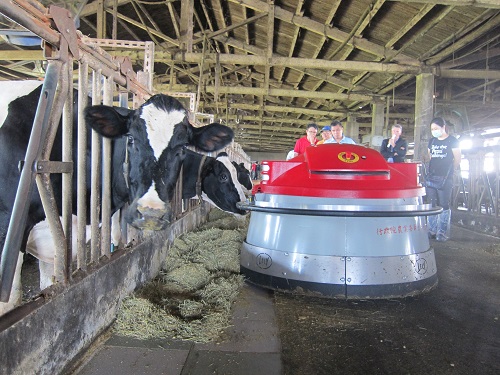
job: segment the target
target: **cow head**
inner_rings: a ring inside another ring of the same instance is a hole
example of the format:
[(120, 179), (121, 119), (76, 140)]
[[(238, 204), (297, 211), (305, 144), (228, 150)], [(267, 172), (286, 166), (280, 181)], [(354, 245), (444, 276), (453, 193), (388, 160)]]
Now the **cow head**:
[(113, 149), (112, 172), (113, 187), (112, 196), (113, 209), (119, 209), (126, 201), (130, 204), (124, 216), (128, 223), (138, 228), (153, 229), (161, 229), (169, 223), (163, 217), (168, 211), (165, 203), (156, 194), (153, 178), (157, 170), (158, 158), (167, 146), (172, 136), (176, 125), (183, 122), (186, 116), (186, 111), (179, 101), (169, 96), (160, 94), (152, 97), (136, 110), (100, 105), (85, 108), (85, 118), (87, 125), (103, 136), (113, 139)]
[(237, 176), (237, 178), (241, 185), (242, 185), (248, 190), (252, 190), (253, 184), (250, 176), (250, 172), (249, 170), (245, 168), (244, 163), (239, 163), (239, 164), (233, 161), (232, 162), (232, 163), (236, 170)]
[[(128, 223), (138, 228), (160, 229), (168, 225), (169, 203), (172, 198), (157, 193), (156, 183), (162, 179), (164, 171), (159, 169), (158, 160), (170, 144), (186, 146), (191, 145), (209, 151), (223, 147), (232, 140), (233, 134), (230, 128), (217, 124), (198, 129), (190, 125), (187, 116), (186, 110), (177, 99), (163, 94), (156, 94), (136, 110), (98, 105), (86, 108), (85, 117), (87, 124), (100, 134), (113, 140), (113, 152), (112, 171), (113, 187), (112, 196), (114, 209), (120, 208), (126, 202), (130, 202), (125, 216)], [(176, 169), (176, 162), (166, 167)]]
[[(170, 148), (166, 149), (164, 153), (159, 160), (159, 169), (162, 173), (157, 176), (157, 180), (156, 185), (160, 195), (164, 199), (168, 201), (173, 194), (175, 185), (169, 185), (164, 182), (169, 181), (176, 181), (180, 178), (182, 182), (182, 199), (200, 198), (212, 204), (222, 210), (230, 213), (244, 215), (246, 211), (239, 209), (235, 204), (246, 200), (241, 184), (238, 182), (236, 169), (229, 159), (226, 153), (221, 153), (215, 158), (197, 153), (182, 146), (174, 152)], [(180, 164), (179, 168), (172, 168), (172, 165)]]
[(226, 153), (220, 153), (215, 159), (211, 158), (203, 166), (201, 170), (202, 194), (203, 199), (211, 203), (220, 209), (227, 212), (242, 215), (246, 214), (247, 212), (238, 208), (235, 204), (246, 201), (245, 195), (238, 177), (238, 172), (234, 165), (229, 159)]

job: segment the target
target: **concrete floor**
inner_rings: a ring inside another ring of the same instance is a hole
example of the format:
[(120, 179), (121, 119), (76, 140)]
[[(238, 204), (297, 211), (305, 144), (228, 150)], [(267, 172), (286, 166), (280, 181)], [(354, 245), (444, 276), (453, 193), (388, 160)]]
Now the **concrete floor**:
[(121, 337), (111, 335), (103, 344), (93, 348), (90, 360), (72, 374), (77, 375), (180, 375), (236, 374), (241, 375), (264, 375), (281, 374), (281, 349), (272, 295), (273, 293), (251, 285), (245, 284), (236, 303), (233, 307), (233, 326), (229, 327), (218, 343), (205, 344), (171, 340), (140, 340)]
[(329, 300), (274, 293), (246, 284), (234, 308), (233, 323), (219, 343), (203, 344), (174, 341), (141, 341), (111, 335), (89, 355), (89, 360), (71, 375), (155, 374), (190, 375), (220, 374), (237, 375), (308, 375), (346, 373), (355, 374), (500, 374), (500, 239), (453, 226), (452, 239), (445, 243), (433, 241), (438, 269), (439, 284), (436, 289), (425, 295), (398, 300), (360, 301)]

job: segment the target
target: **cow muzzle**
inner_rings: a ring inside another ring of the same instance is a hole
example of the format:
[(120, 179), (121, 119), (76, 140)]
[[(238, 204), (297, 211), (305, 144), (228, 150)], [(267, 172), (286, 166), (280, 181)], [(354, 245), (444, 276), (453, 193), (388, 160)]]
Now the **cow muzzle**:
[(165, 203), (164, 207), (160, 208), (155, 208), (137, 205), (135, 201), (129, 208), (127, 214), (127, 222), (134, 227), (141, 230), (161, 230), (168, 226), (171, 222), (171, 214), (170, 203)]

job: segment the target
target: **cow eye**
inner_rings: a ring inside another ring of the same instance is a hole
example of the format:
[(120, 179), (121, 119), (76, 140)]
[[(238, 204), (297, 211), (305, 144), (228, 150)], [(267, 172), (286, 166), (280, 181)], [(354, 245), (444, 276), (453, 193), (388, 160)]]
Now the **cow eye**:
[(134, 137), (132, 135), (128, 134), (127, 135), (127, 141), (129, 145), (135, 144), (134, 143)]
[(219, 180), (222, 182), (224, 182), (228, 180), (228, 178), (227, 174), (223, 173), (219, 176)]

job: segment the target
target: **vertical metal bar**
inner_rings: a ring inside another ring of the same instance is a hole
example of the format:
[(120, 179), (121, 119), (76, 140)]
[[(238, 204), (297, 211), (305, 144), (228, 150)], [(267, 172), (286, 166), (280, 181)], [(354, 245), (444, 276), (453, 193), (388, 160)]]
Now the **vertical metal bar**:
[[(65, 282), (70, 281), (72, 256), (72, 211), (73, 172), (62, 173), (62, 213), (63, 227), (66, 238), (66, 244), (64, 251), (62, 262), (63, 268), (61, 273)], [(73, 78), (73, 59), (69, 58), (66, 67), (67, 92), (65, 104), (63, 109), (62, 136), (62, 162), (73, 162)]]
[[(49, 173), (40, 173), (36, 175), (36, 181), (39, 193), (54, 245), (54, 259), (53, 274), (55, 281), (64, 282), (68, 280), (65, 276), (67, 247), (65, 232), (61, 222), (59, 209), (56, 201), (49, 170)], [(67, 71), (68, 64), (64, 62), (61, 66), (61, 73), (58, 82), (53, 103), (49, 117), (49, 124), (44, 142), (43, 150), (40, 159), (43, 160), (50, 160), (52, 149), (57, 135), (63, 112), (64, 103), (67, 99), (69, 82)], [(38, 172), (44, 172), (39, 170)]]
[[(54, 252), (54, 275), (55, 281), (64, 283), (68, 281), (68, 254), (71, 244), (68, 248), (68, 240), (71, 241), (71, 233), (67, 231), (71, 224), (71, 196), (69, 198), (69, 225), (68, 222), (68, 208), (63, 207), (68, 204), (64, 188), (65, 181), (68, 177), (62, 176), (62, 210), (63, 220), (61, 224), (60, 215), (58, 211), (51, 183), (50, 174), (38, 175), (36, 180), (39, 192), (44, 208), (52, 237), (55, 245)], [(49, 159), (54, 139), (62, 117), (63, 127), (62, 132), (64, 138), (64, 127), (68, 125), (68, 114), (65, 108), (68, 99), (69, 83), (69, 75), (68, 71), (70, 63), (64, 63), (62, 66), (61, 78), (60, 78), (55, 102), (51, 116), (51, 125), (46, 147), (44, 151), (44, 159)], [(62, 161), (67, 161), (65, 159), (64, 150), (62, 150)], [(71, 179), (70, 180), (69, 194), (71, 195)], [(60, 146), (64, 147), (64, 139)]]
[[(101, 165), (101, 146), (102, 144), (100, 135), (96, 132), (92, 131), (92, 146), (91, 181), (91, 234), (91, 261), (97, 263), (100, 256), (99, 241), (99, 237), (100, 230), (99, 226), (100, 214), (100, 197)], [(101, 81), (102, 75), (100, 71), (93, 71), (92, 103), (93, 104), (101, 104)]]
[(145, 84), (148, 90), (152, 90), (153, 88), (154, 61), (154, 52), (155, 46), (154, 42), (146, 42), (146, 44), (144, 52), (144, 65), (143, 67), (144, 71), (147, 75), (147, 81)]
[(495, 179), (495, 215), (498, 220), (499, 214), (500, 216), (499, 212), (500, 206), (499, 208), (500, 196), (500, 152), (496, 152), (494, 161)]
[[(121, 241), (124, 245), (128, 243), (128, 232), (127, 223), (125, 219), (125, 215), (120, 215), (121, 220), (120, 221), (120, 225)], [(119, 106), (121, 107), (128, 108), (128, 99), (129, 93), (125, 91), (121, 91), (119, 95)], [(128, 206), (128, 204), (125, 204), (125, 206), (122, 210), (126, 209)], [(127, 145), (124, 146), (127, 147)]]
[(87, 268), (86, 249), (87, 198), (87, 186), (86, 182), (87, 174), (86, 156), (87, 152), (87, 129), (84, 117), (84, 109), (88, 104), (88, 81), (89, 67), (87, 61), (79, 64), (78, 93), (78, 113), (77, 162), (77, 215), (78, 219), (77, 226), (77, 268), (84, 270)]
[[(102, 161), (102, 208), (101, 241), (101, 255), (110, 258), (111, 252), (111, 149), (112, 147), (110, 138), (103, 138)], [(114, 81), (112, 77), (108, 77), (105, 81), (104, 88), (103, 104), (112, 106), (113, 102)]]
[(25, 228), (29, 206), (27, 203), (29, 202), (32, 194), (34, 178), (34, 172), (33, 168), (36, 161), (41, 153), (43, 141), (41, 142), (45, 137), (48, 120), (58, 80), (61, 67), (61, 63), (56, 61), (50, 61), (47, 69), (47, 73), (43, 85), (25, 158), (25, 166), (22, 171), (9, 225), (1, 258), (0, 271), (0, 301), (4, 302), (8, 302), (11, 290), (19, 252)]

